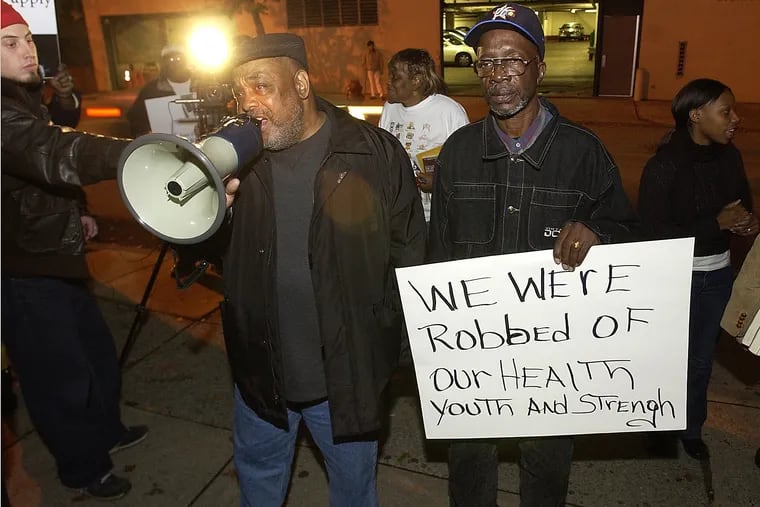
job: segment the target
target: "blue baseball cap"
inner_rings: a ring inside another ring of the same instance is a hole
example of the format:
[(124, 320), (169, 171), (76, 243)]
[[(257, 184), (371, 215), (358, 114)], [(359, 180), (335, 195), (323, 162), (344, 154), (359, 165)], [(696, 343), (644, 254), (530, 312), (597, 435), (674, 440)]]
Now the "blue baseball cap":
[(481, 37), (485, 32), (495, 29), (504, 29), (516, 31), (525, 37), (538, 48), (540, 59), (543, 60), (545, 40), (541, 23), (533, 9), (509, 2), (493, 9), (483, 18), (475, 24), (465, 37), (465, 43), (472, 47), (476, 48)]

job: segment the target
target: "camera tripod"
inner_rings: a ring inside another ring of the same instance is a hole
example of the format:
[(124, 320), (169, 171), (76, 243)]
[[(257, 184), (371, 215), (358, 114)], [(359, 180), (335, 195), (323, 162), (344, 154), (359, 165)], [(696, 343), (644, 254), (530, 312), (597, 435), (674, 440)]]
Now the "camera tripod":
[[(167, 252), (170, 248), (170, 244), (162, 241), (162, 245), (140, 301), (135, 308), (135, 315), (125, 342), (119, 357), (119, 366), (123, 369), (136, 340), (139, 332), (144, 323), (147, 311), (147, 302), (150, 296), (158, 274), (163, 263)], [(178, 289), (184, 289), (190, 286), (204, 274), (209, 264), (207, 260), (202, 260), (197, 263), (192, 272), (182, 279), (177, 271), (177, 264), (173, 269), (172, 275), (176, 281)]]
[[(176, 245), (163, 241), (158, 255), (140, 301), (136, 306), (136, 313), (126, 340), (119, 357), (119, 366), (123, 369), (136, 340), (140, 329), (145, 320), (147, 309), (147, 303), (167, 252), (171, 246), (175, 257), (175, 264), (172, 270), (172, 275), (179, 289), (187, 288), (200, 278), (206, 271), (210, 263), (206, 258), (206, 252), (198, 249), (198, 245)], [(212, 125), (223, 122), (227, 119), (239, 121), (239, 117), (232, 118), (227, 113), (228, 105), (225, 101), (232, 96), (228, 85), (214, 84), (208, 87), (197, 90), (200, 99), (177, 99), (172, 102), (179, 104), (193, 104), (198, 117), (196, 132), (199, 140), (208, 135)], [(181, 263), (184, 254), (191, 259), (190, 265)], [(209, 258), (215, 261), (218, 257), (212, 254)], [(183, 268), (189, 268), (186, 275)], [(222, 124), (226, 126), (230, 122)]]

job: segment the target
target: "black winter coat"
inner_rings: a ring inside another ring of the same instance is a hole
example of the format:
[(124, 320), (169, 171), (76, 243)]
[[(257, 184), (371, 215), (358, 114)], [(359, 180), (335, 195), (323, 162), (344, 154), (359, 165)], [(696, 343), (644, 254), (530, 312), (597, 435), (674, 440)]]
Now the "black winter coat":
[(639, 210), (645, 231), (651, 239), (665, 239), (695, 236), (695, 256), (719, 255), (729, 249), (731, 232), (727, 230), (720, 230), (717, 217), (723, 207), (739, 198), (746, 209), (753, 211), (752, 199), (740, 152), (732, 143), (725, 145), (716, 143), (706, 146), (695, 145), (686, 129), (674, 131), (670, 138), (647, 163), (642, 174), (639, 189)]
[[(309, 261), (319, 320), (333, 433), (336, 439), (351, 439), (381, 429), (380, 395), (398, 362), (402, 333), (402, 319), (394, 268), (423, 263), (426, 228), (422, 207), (408, 156), (398, 141), (388, 133), (351, 117), (345, 112), (319, 99), (319, 106), (329, 117), (331, 131), (328, 152), (315, 179), (313, 212), (308, 241)], [(279, 355), (277, 300), (275, 277), (277, 253), (271, 167), (266, 152), (241, 179), (241, 185), (233, 208), (229, 247), (224, 260), (225, 299), (222, 304), (224, 335), (234, 380), (246, 404), (261, 417), (280, 428), (287, 429), (286, 401), (282, 395), (282, 367)]]
[(4, 275), (17, 276), (49, 276), (69, 278), (85, 278), (88, 274), (84, 253), (83, 233), (80, 220), (81, 186), (116, 177), (118, 158), (129, 141), (77, 132), (51, 124), (46, 108), (42, 105), (39, 90), (31, 89), (6, 79), (2, 79), (2, 256), (2, 270)]

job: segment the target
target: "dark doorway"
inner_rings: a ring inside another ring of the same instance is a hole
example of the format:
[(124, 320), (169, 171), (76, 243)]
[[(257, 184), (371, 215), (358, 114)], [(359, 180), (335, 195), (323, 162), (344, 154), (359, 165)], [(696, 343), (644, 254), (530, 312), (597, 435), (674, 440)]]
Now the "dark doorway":
[(629, 97), (633, 95), (634, 78), (637, 59), (640, 16), (603, 16), (604, 32), (601, 48), (598, 96), (614, 96)]

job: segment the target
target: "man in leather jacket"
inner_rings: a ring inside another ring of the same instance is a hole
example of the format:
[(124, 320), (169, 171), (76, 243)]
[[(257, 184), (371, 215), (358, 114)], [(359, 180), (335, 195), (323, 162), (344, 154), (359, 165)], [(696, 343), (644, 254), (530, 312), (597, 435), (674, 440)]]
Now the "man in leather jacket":
[(234, 458), (241, 487), (242, 505), (280, 506), (285, 499), (299, 424), (302, 418), (326, 459), (331, 505), (378, 505), (375, 481), (378, 433), (382, 421), (381, 395), (398, 361), (402, 335), (402, 319), (394, 268), (423, 262), (426, 225), (409, 158), (400, 143), (391, 134), (358, 120), (316, 96), (310, 81), (303, 40), (296, 35), (280, 33), (242, 39), (235, 53), (233, 83), (239, 111), (260, 120), (265, 151), (252, 166), (227, 184), (228, 199), (232, 201), (229, 245), (224, 258), (225, 299), (222, 306), (225, 341), (235, 385)]
[[(99, 498), (119, 498), (131, 488), (129, 481), (112, 475), (110, 453), (139, 442), (147, 435), (147, 427), (125, 427), (120, 420), (120, 375), (113, 338), (86, 284), (88, 271), (84, 250), (86, 232), (81, 213), (81, 186), (116, 176), (118, 159), (128, 141), (85, 134), (51, 124), (42, 100), (36, 48), (26, 21), (9, 4), (2, 2), (1, 36), (2, 110), (2, 338), (19, 381), (31, 421), (56, 461), (59, 478), (65, 486)], [(73, 89), (68, 82), (61, 92)]]

